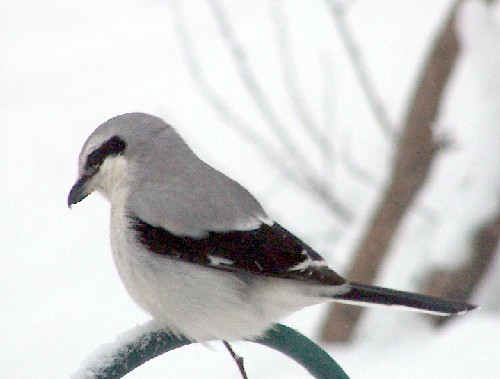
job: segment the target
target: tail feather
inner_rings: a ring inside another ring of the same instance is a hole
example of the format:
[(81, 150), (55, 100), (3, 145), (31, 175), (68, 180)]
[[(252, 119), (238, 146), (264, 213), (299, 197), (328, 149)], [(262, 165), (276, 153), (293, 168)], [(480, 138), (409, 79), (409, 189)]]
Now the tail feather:
[(351, 282), (346, 284), (350, 287), (349, 291), (343, 294), (337, 294), (332, 297), (339, 302), (351, 303), (357, 305), (383, 305), (403, 307), (407, 309), (444, 316), (455, 314), (462, 314), (470, 310), (477, 308), (477, 306), (456, 301), (443, 299), (414, 293), (401, 291), (380, 287)]

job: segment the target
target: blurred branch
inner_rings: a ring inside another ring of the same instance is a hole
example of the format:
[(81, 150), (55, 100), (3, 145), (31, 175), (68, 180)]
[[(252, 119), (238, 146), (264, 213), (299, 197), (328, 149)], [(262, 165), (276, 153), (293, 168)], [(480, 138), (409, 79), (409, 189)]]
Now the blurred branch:
[(332, 72), (333, 70), (333, 64), (330, 59), (330, 55), (325, 54), (321, 60), (321, 70), (323, 78), (323, 91), (322, 95), (323, 117), (323, 122), (322, 122), (324, 130), (323, 137), (325, 141), (324, 144), (330, 147), (324, 152), (323, 167), (323, 180), (324, 184), (334, 189), (335, 189), (333, 181), (329, 179), (335, 176), (334, 167), (335, 169), (334, 162), (335, 148), (333, 142), (333, 129), (335, 124), (334, 119), (334, 96), (333, 85), (334, 81)]
[[(435, 40), (432, 48), (411, 98), (398, 143), (390, 179), (380, 202), (375, 210), (368, 228), (354, 254), (354, 260), (347, 275), (349, 280), (367, 283), (373, 283), (399, 227), (403, 218), (426, 181), (435, 157), (439, 149), (433, 138), (433, 126), (438, 114), (444, 89), (457, 60), (459, 44), (454, 28), (457, 6), (453, 6), (445, 23)], [(361, 306), (357, 308), (343, 304), (335, 304), (330, 312), (322, 334), (323, 339), (327, 341), (347, 341), (351, 339), (355, 328), (364, 310)]]
[(354, 37), (348, 27), (345, 15), (345, 5), (339, 3), (334, 0), (326, 0), (326, 4), (329, 9), (334, 21), (333, 23), (336, 27), (341, 40), (348, 55), (350, 61), (365, 95), (379, 126), (386, 137), (393, 139), (396, 135), (396, 127), (391, 123), (383, 104), (370, 78), (367, 70), (364, 65), (360, 51)]
[(346, 167), (348, 172), (357, 179), (361, 182), (367, 185), (372, 186), (376, 186), (379, 181), (367, 170), (359, 165), (355, 160), (351, 153), (351, 145), (349, 136), (346, 135), (339, 145), (340, 145), (340, 162)]
[(208, 103), (219, 115), (224, 120), (229, 124), (235, 127), (235, 130), (243, 136), (243, 138), (251, 142), (267, 160), (275, 166), (279, 172), (293, 182), (299, 183), (302, 181), (301, 174), (296, 172), (294, 168), (290, 167), (290, 160), (278, 153), (267, 140), (260, 135), (251, 125), (247, 123), (228, 107), (209, 82), (200, 63), (196, 50), (188, 29), (185, 23), (185, 18), (180, 9), (180, 4), (174, 2), (170, 2), (174, 16), (173, 19), (175, 22), (177, 37), (181, 42), (181, 47), (184, 54), (188, 69), (194, 81), (203, 97)]
[(278, 2), (271, 2), (269, 5), (275, 31), (277, 42), (276, 44), (281, 62), (280, 66), (283, 72), (284, 78), (284, 83), (293, 108), (305, 131), (309, 134), (311, 138), (322, 151), (323, 155), (327, 155), (331, 148), (326, 144), (326, 140), (319, 131), (320, 128), (306, 107), (305, 102), (298, 85), (298, 80), (296, 75), (295, 60), (290, 47), (290, 42), (288, 38), (289, 32), (287, 22), (282, 9)]
[(223, 7), (218, 0), (211, 0), (210, 3), (213, 14), (219, 28), (221, 37), (225, 40), (234, 61), (241, 80), (262, 116), (267, 122), (277, 137), (288, 152), (288, 155), (294, 159), (299, 161), (305, 172), (314, 172), (308, 160), (300, 151), (286, 129), (277, 116), (259, 83), (250, 65), (244, 48), (234, 32)]
[(320, 176), (315, 175), (313, 168), (291, 139), (289, 134), (276, 116), (255, 77), (248, 63), (245, 52), (233, 31), (220, 4), (213, 0), (212, 5), (213, 12), (221, 33), (229, 48), (243, 83), (263, 116), (271, 127), (286, 152), (285, 157), (280, 153), (249, 124), (244, 121), (233, 112), (211, 86), (204, 73), (185, 24), (185, 20), (177, 4), (172, 3), (176, 30), (181, 41), (188, 68), (205, 100), (215, 109), (222, 118), (235, 127), (235, 129), (256, 147), (268, 161), (276, 167), (279, 172), (301, 188), (314, 195), (343, 222), (348, 222), (351, 218), (350, 211), (334, 197), (328, 184), (324, 182)]
[[(467, 264), (455, 270), (434, 270), (427, 291), (429, 295), (448, 298), (460, 301), (464, 301), (469, 298), (480, 283), (490, 265), (493, 261), (496, 253), (500, 237), (500, 211), (496, 216), (484, 223), (477, 231), (474, 236), (472, 247), (471, 258)], [(433, 317), (434, 323), (440, 326), (452, 318), (443, 318)]]
[[(306, 131), (321, 153), (323, 167), (322, 168), (323, 172), (319, 175), (322, 180), (322, 185), (326, 188), (332, 188), (329, 179), (332, 175), (333, 146), (330, 139), (332, 122), (327, 118), (323, 128), (315, 121), (309, 109), (307, 109), (305, 100), (301, 93), (298, 83), (300, 83), (296, 75), (295, 59), (291, 51), (291, 44), (289, 38), (289, 34), (288, 24), (282, 8), (279, 2), (271, 2), (269, 7), (275, 29), (275, 33), (277, 41), (276, 45), (278, 50), (279, 56), (284, 77), (284, 83), (293, 109), (304, 130)], [(325, 115), (329, 114), (329, 110), (333, 105), (325, 102)], [(330, 84), (325, 81), (325, 88)], [(327, 70), (331, 72), (331, 65)], [(325, 89), (325, 96), (327, 95)]]
[[(440, 34), (436, 37), (434, 45), (429, 53), (429, 59), (427, 63), (421, 66), (417, 78), (423, 78), (427, 75), (431, 77), (448, 77), (452, 68), (447, 66), (446, 62), (450, 62), (454, 65), (460, 49), (460, 44), (455, 29), (455, 21), (459, 8), (463, 4), (464, 0), (455, 0), (448, 11), (448, 19), (444, 21), (445, 25), (442, 29)], [(441, 96), (440, 87), (443, 83), (430, 81), (425, 83), (423, 79), (419, 81), (417, 79), (408, 99), (408, 104), (407, 109), (411, 109), (414, 111), (407, 114), (408, 118), (413, 118), (416, 122), (420, 121), (424, 122), (429, 119), (429, 115), (437, 111), (440, 105)], [(441, 138), (443, 141), (443, 151), (448, 147), (448, 137), (444, 136), (440, 136), (433, 141), (434, 149), (439, 150), (441, 147)], [(429, 99), (423, 98), (421, 94), (423, 90), (430, 97)], [(433, 106), (427, 108), (427, 104)], [(421, 87), (425, 85), (425, 89)]]

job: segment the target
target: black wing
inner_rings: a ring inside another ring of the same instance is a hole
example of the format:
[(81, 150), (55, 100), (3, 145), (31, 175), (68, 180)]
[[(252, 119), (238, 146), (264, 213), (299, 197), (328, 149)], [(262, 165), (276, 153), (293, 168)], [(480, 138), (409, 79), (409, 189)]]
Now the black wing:
[(263, 224), (257, 229), (246, 231), (216, 232), (209, 232), (206, 237), (196, 238), (175, 235), (160, 227), (155, 227), (135, 217), (131, 217), (131, 228), (135, 230), (137, 239), (153, 253), (164, 255), (177, 259), (227, 271), (236, 271), (296, 280), (302, 280), (318, 284), (341, 285), (346, 281), (329, 268), (323, 258), (306, 244), (276, 223), (271, 226)]

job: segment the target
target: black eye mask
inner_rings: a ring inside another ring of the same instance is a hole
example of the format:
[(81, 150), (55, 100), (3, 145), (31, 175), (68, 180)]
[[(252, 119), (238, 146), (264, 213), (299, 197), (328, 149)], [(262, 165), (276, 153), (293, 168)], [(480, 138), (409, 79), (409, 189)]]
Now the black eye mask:
[(87, 170), (98, 169), (104, 161), (106, 157), (111, 156), (115, 156), (120, 154), (126, 149), (126, 144), (121, 138), (117, 136), (113, 136), (90, 154), (87, 158), (84, 169)]

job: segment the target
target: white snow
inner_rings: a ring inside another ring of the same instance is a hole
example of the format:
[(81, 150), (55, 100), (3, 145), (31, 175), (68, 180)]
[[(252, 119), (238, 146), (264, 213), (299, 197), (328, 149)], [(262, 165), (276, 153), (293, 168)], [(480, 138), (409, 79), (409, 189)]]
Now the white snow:
[[(348, 144), (351, 157), (373, 180), (360, 181), (334, 158), (331, 186), (356, 219), (352, 225), (341, 224), (312, 197), (290, 185), (259, 154), (259, 150), (222, 121), (201, 96), (187, 68), (173, 15), (184, 15), (204, 70), (217, 93), (244, 119), (278, 146), (278, 140), (266, 127), (240, 80), (207, 3), (192, 0), (181, 2), (138, 0), (106, 1), (19, 1), (2, 3), (0, 30), (0, 110), (1, 236), (0, 292), (1, 378), (67, 378), (78, 369), (89, 354), (133, 326), (149, 320), (128, 298), (113, 267), (108, 240), (109, 206), (105, 200), (94, 194), (70, 211), (66, 205), (67, 194), (76, 177), (77, 156), (85, 139), (100, 123), (120, 113), (139, 111), (154, 113), (173, 124), (202, 158), (234, 178), (256, 195), (271, 217), (313, 245), (338, 272), (344, 272), (351, 252), (386, 179), (392, 153), (391, 144), (376, 125), (322, 2), (289, 1), (280, 3), (287, 17), (298, 84), (317, 123), (326, 120), (336, 152)], [(500, 6), (488, 11), (480, 0), (466, 2), (458, 24), (465, 48), (449, 85), (439, 126), (454, 141), (451, 148), (443, 153), (427, 185), (393, 244), (391, 254), (380, 275), (378, 283), (402, 289), (417, 289), (430, 265), (452, 267), (464, 262), (472, 230), (499, 207), (500, 168)], [(459, 318), (441, 329), (432, 329), (421, 315), (377, 309), (367, 313), (353, 345), (328, 347), (330, 352), (353, 378), (490, 378), (498, 375), (500, 328), (500, 259), (496, 260), (474, 298), (483, 309)], [(348, 20), (361, 49), (368, 70), (394, 124), (400, 121), (416, 71), (451, 1), (407, 0), (403, 1), (357, 1), (351, 7)], [(320, 171), (324, 162), (307, 133), (302, 130), (283, 83), (268, 1), (224, 2), (235, 31), (249, 51), (248, 58), (284, 125), (290, 128), (301, 153), (310, 158), (314, 169)], [(214, 343), (209, 346), (194, 345), (182, 348), (139, 368), (129, 378), (238, 378), (238, 371), (222, 345)], [(237, 343), (234, 349), (245, 358), (250, 378), (305, 378), (305, 371), (281, 355), (252, 343)], [(293, 315), (282, 321), (314, 338), (327, 306), (315, 306)]]
[(81, 365), (81, 367), (70, 377), (73, 379), (88, 379), (97, 373), (109, 367), (109, 365), (114, 361), (113, 357), (117, 354), (116, 350), (117, 346), (124, 346), (131, 343), (135, 343), (145, 335), (158, 329), (158, 327), (155, 321), (151, 320), (142, 325), (136, 326), (118, 335), (114, 341), (100, 346), (87, 356)]

